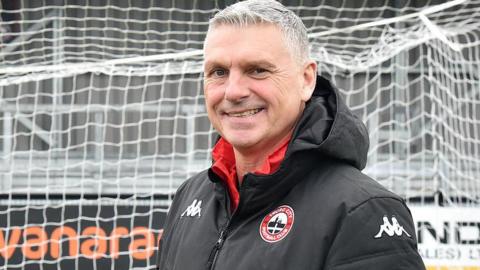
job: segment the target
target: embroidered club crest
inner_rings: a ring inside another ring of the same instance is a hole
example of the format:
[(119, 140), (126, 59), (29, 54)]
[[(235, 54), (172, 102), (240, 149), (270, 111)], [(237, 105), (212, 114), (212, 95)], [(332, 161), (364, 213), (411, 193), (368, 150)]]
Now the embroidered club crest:
[(293, 225), (294, 221), (294, 211), (290, 206), (284, 205), (277, 208), (264, 217), (260, 225), (260, 235), (264, 241), (271, 243), (277, 242), (283, 239), (290, 231)]

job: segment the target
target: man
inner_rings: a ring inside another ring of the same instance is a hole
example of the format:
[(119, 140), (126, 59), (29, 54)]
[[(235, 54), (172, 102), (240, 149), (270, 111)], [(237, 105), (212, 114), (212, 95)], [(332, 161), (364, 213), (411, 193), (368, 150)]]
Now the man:
[(377, 269), (425, 269), (418, 253), (413, 223), (408, 209), (402, 200), (359, 171), (365, 166), (368, 146), (368, 136), (364, 126), (345, 105), (337, 92), (327, 80), (316, 76), (316, 63), (309, 58), (306, 28), (298, 17), (279, 3), (272, 1), (244, 1), (231, 6), (220, 12), (211, 20), (204, 46), (204, 87), (207, 111), (211, 123), (221, 136), (212, 152), (214, 162), (211, 168), (189, 179), (178, 189), (168, 215), (159, 249), (159, 270), (223, 269), (227, 270), (268, 269), (298, 270), (317, 269)]

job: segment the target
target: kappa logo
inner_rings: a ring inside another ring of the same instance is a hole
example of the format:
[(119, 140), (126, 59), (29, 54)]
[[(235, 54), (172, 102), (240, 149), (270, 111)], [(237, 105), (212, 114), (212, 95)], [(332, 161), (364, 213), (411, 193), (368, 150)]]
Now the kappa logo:
[(390, 237), (395, 235), (400, 236), (404, 233), (409, 237), (411, 237), (405, 229), (399, 224), (397, 219), (393, 216), (392, 216), (391, 220), (392, 220), (391, 224), (387, 216), (383, 216), (383, 223), (380, 227), (380, 229), (378, 233), (373, 237), (376, 239), (380, 238), (384, 235), (382, 234), (385, 233)]
[(181, 217), (185, 217), (183, 216), (190, 217), (200, 217), (201, 215), (201, 207), (202, 201), (200, 200), (195, 199), (192, 203), (192, 204), (187, 207), (185, 211), (181, 214)]

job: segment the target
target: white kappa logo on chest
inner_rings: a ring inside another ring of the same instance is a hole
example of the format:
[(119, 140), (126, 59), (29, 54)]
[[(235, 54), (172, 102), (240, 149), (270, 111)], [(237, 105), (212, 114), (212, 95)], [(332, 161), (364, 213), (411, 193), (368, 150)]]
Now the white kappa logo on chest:
[(293, 225), (294, 221), (294, 212), (292, 208), (288, 205), (284, 205), (277, 208), (264, 217), (260, 225), (260, 235), (264, 241), (272, 243), (277, 242), (283, 239), (290, 231)]
[(192, 203), (192, 204), (187, 207), (185, 211), (181, 214), (181, 217), (185, 217), (183, 216), (190, 217), (200, 217), (201, 215), (201, 207), (202, 201), (200, 200), (195, 199)]

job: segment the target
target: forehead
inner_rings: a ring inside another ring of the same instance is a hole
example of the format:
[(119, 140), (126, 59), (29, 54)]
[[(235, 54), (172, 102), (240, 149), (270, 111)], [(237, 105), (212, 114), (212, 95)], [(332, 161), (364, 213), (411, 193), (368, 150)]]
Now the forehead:
[(275, 61), (286, 57), (291, 59), (291, 54), (287, 48), (283, 34), (279, 28), (272, 24), (258, 24), (254, 25), (244, 26), (224, 25), (216, 26), (210, 29), (205, 40), (204, 49), (204, 54), (206, 63), (213, 60), (218, 61), (228, 61), (232, 58), (236, 58), (245, 60), (252, 58)]

